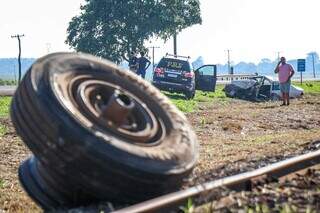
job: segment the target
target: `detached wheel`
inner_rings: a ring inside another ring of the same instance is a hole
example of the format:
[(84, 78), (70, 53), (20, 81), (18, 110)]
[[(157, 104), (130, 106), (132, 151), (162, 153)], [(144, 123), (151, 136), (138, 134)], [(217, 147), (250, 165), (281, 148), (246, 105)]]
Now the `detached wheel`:
[(56, 53), (44, 57), (35, 62), (25, 75), (15, 94), (11, 107), (11, 115), (13, 123), (18, 133), (34, 154), (34, 158), (28, 160), (20, 167), (19, 176), (23, 186), (31, 197), (45, 209), (69, 208), (101, 201), (107, 201), (123, 203), (135, 203), (173, 191), (180, 187), (184, 178), (191, 172), (196, 162), (198, 150), (195, 135), (183, 114), (163, 95), (155, 87), (128, 71), (121, 69), (112, 63), (88, 55), (71, 53)]

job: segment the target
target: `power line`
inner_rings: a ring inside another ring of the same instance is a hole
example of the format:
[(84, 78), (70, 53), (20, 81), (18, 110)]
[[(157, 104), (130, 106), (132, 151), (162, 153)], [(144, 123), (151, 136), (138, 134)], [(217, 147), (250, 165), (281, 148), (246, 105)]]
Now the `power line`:
[(19, 50), (18, 61), (19, 71), (18, 84), (20, 84), (21, 78), (21, 39), (19, 38), (26, 36), (23, 34), (18, 34), (16, 35), (12, 35), (11, 38), (17, 38), (18, 40)]

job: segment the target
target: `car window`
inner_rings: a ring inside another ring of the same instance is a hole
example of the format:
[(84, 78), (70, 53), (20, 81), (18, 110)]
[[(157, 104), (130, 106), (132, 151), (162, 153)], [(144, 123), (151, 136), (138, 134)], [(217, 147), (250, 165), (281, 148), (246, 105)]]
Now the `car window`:
[(214, 67), (212, 66), (205, 66), (199, 69), (198, 70), (200, 74), (205, 75), (214, 75)]
[(159, 62), (158, 67), (172, 69), (177, 70), (190, 71), (191, 69), (191, 67), (188, 61), (179, 60), (179, 59), (164, 58)]
[(280, 90), (280, 86), (279, 83), (275, 82), (273, 84), (273, 90)]

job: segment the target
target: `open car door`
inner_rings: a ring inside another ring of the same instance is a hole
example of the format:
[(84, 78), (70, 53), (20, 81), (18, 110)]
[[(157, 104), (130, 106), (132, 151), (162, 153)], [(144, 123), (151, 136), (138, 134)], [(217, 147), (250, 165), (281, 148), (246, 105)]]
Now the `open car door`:
[(198, 90), (215, 92), (216, 83), (217, 77), (216, 79), (217, 73), (217, 66), (215, 65), (204, 65), (197, 69), (195, 72), (196, 89)]

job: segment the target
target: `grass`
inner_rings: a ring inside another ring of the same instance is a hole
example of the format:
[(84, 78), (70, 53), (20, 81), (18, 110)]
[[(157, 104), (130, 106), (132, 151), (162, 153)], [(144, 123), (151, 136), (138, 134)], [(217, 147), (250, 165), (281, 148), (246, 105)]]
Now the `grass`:
[(186, 113), (196, 111), (200, 103), (206, 103), (214, 101), (224, 101), (228, 99), (223, 91), (222, 91), (224, 87), (223, 85), (217, 85), (216, 90), (215, 92), (208, 92), (198, 91), (197, 89), (194, 99), (190, 100), (185, 99), (184, 95), (175, 93), (164, 92), (164, 94), (168, 96), (171, 100), (181, 111)]
[[(209, 103), (215, 101), (225, 102), (229, 100), (223, 91), (224, 85), (217, 85), (216, 87), (216, 91), (214, 92), (208, 92), (198, 91), (197, 89), (194, 99), (190, 100), (185, 99), (184, 95), (175, 93), (164, 92), (181, 111), (187, 113), (195, 111), (198, 109), (200, 103)], [(304, 93), (307, 94), (316, 95), (320, 94), (320, 81), (310, 81), (308, 82), (304, 82), (302, 85), (298, 82), (294, 82), (293, 84), (300, 87), (304, 89)]]
[(0, 124), (0, 137), (1, 137), (7, 133), (8, 129), (8, 127), (2, 124)]
[(10, 85), (17, 85), (17, 82), (13, 80), (8, 80), (0, 79), (0, 84), (1, 86)]
[(4, 188), (4, 179), (3, 181), (0, 177), (0, 189), (3, 188)]
[(309, 81), (307, 82), (303, 82), (302, 85), (298, 82), (294, 82), (293, 84), (304, 89), (304, 93), (307, 94), (320, 94), (320, 81)]
[(11, 99), (11, 97), (3, 96), (1, 97), (0, 98), (0, 117), (5, 117), (9, 116), (9, 110), (12, 97)]
[(190, 213), (194, 212), (194, 206), (193, 202), (191, 198), (189, 198), (185, 206), (181, 209), (183, 213)]

